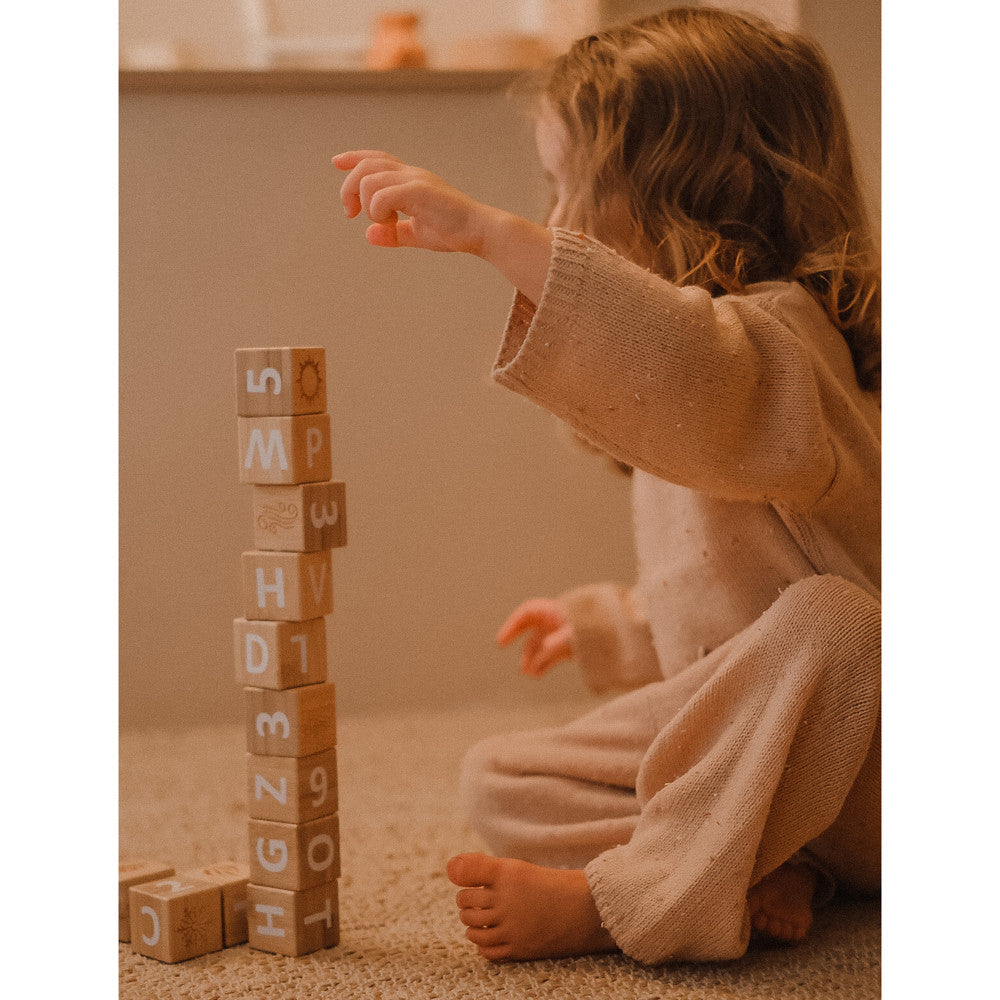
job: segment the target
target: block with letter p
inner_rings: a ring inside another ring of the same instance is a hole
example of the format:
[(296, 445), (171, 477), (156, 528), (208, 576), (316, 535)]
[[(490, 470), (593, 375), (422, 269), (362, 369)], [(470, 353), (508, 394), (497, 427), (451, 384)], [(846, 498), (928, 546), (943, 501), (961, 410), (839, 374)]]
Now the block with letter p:
[(240, 416), (289, 415), (326, 411), (326, 385), (325, 352), (322, 347), (280, 347), (276, 348), (243, 348), (235, 351), (237, 412)]
[(333, 610), (332, 550), (323, 550), (310, 553), (251, 550), (242, 554), (243, 586), (245, 617), (251, 620), (275, 620), (300, 622), (329, 615)]
[(335, 687), (332, 682), (280, 690), (272, 690), (249, 687), (245, 688), (247, 749), (251, 754), (265, 756), (304, 757), (332, 748), (336, 745), (336, 718)]
[(239, 465), (239, 478), (242, 483), (265, 484), (287, 484), (323, 481), (331, 479), (332, 461), (330, 442), (330, 416), (325, 413), (293, 416), (267, 417), (238, 417)]
[(324, 682), (327, 678), (326, 620), (321, 617), (303, 621), (275, 621), (234, 619), (234, 646), (237, 683), (263, 688), (280, 689)]

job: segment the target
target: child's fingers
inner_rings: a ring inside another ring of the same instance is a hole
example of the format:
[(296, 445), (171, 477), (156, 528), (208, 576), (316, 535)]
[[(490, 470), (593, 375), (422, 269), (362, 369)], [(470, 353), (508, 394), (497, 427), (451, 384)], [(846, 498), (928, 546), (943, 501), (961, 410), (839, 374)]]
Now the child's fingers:
[(505, 646), (526, 632), (536, 628), (551, 628), (558, 627), (564, 623), (565, 618), (558, 603), (550, 599), (542, 598), (535, 598), (524, 602), (511, 613), (498, 632), (496, 640), (500, 646)]
[[(353, 218), (359, 214), (365, 206), (362, 186), (366, 179), (373, 175), (389, 173), (393, 174), (406, 166), (397, 158), (385, 154), (364, 157), (354, 165), (340, 186), (340, 195), (345, 211), (349, 218)], [(371, 189), (370, 182), (367, 188)]]
[(541, 676), (559, 661), (570, 658), (573, 654), (571, 626), (567, 625), (548, 634), (538, 643), (530, 660), (526, 665), (524, 672), (537, 677)]
[(331, 158), (334, 166), (341, 170), (351, 170), (363, 160), (368, 158), (389, 159), (401, 162), (398, 157), (381, 150), (354, 150), (340, 153)]

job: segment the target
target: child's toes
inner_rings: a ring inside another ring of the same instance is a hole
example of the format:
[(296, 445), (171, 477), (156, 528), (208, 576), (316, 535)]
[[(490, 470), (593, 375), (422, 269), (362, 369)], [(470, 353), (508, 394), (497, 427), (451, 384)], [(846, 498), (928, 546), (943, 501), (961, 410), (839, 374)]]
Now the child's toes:
[(479, 887), (492, 885), (498, 868), (498, 860), (479, 853), (470, 853), (455, 856), (447, 864), (446, 869), (448, 877), (452, 883), (461, 887)]
[(459, 918), (462, 923), (470, 927), (477, 927), (482, 928), (494, 926), (496, 922), (496, 915), (494, 911), (489, 909), (475, 908), (467, 908), (459, 911)]
[(484, 909), (493, 907), (496, 901), (495, 895), (490, 889), (479, 887), (461, 889), (455, 896), (457, 906), (461, 909)]
[(471, 926), (466, 932), (466, 937), (473, 943), (480, 947), (495, 947), (506, 944), (504, 931), (497, 927), (483, 927)]

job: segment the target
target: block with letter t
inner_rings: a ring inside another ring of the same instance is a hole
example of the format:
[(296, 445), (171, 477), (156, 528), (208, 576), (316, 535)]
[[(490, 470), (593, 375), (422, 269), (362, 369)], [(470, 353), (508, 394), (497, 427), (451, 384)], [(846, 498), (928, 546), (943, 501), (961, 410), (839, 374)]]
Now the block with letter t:
[(250, 946), (255, 949), (293, 957), (336, 946), (339, 942), (339, 902), (337, 881), (332, 881), (310, 889), (298, 891), (253, 884), (248, 885), (248, 929)]

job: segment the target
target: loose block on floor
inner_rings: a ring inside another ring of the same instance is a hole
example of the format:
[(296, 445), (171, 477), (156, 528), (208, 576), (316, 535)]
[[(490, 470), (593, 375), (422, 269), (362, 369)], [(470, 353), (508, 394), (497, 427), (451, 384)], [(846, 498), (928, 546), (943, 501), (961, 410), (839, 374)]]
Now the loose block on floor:
[(237, 414), (243, 416), (288, 415), (322, 412), (326, 410), (326, 379), (325, 350), (321, 347), (239, 348), (235, 353)]
[(234, 646), (237, 683), (258, 687), (280, 689), (324, 682), (327, 678), (326, 618), (318, 618), (296, 622), (234, 619)]
[(327, 413), (297, 416), (275, 417), (238, 417), (239, 465), (240, 482), (256, 484), (289, 484), (330, 480), (332, 465), (330, 445), (330, 419)]
[(243, 594), (246, 619), (253, 620), (303, 621), (329, 615), (333, 609), (333, 582), (332, 557), (330, 549), (309, 553), (297, 552), (269, 552), (253, 550), (242, 553)]
[(264, 550), (308, 551), (346, 546), (346, 492), (344, 482), (328, 482), (287, 485), (258, 485), (253, 487), (252, 505), (255, 548)]
[(336, 879), (340, 873), (339, 816), (334, 814), (301, 824), (297, 824), (251, 819), (248, 824), (248, 832), (250, 855), (250, 879), (253, 884), (296, 890), (311, 888)]
[(198, 879), (213, 883), (221, 889), (222, 904), (223, 942), (225, 947), (231, 947), (247, 941), (247, 895), (246, 890), (249, 879), (249, 869), (247, 865), (231, 861), (225, 861), (199, 868), (186, 869), (177, 873), (177, 878), (182, 881), (186, 879)]
[(119, 940), (127, 943), (130, 939), (129, 898), (129, 887), (173, 875), (175, 869), (167, 863), (155, 860), (134, 857), (119, 860)]
[(294, 957), (336, 946), (339, 942), (339, 911), (338, 884), (334, 881), (310, 890), (294, 891), (251, 884), (248, 888), (249, 914), (249, 943), (252, 948)]
[(336, 708), (335, 685), (331, 682), (278, 691), (251, 687), (245, 688), (246, 706), (247, 749), (251, 754), (266, 756), (305, 757), (336, 746)]
[(170, 964), (223, 949), (222, 891), (219, 886), (205, 879), (191, 878), (179, 879), (175, 877), (143, 884), (129, 888), (130, 903), (131, 947), (138, 953)]
[(336, 749), (332, 748), (306, 757), (288, 757), (247, 755), (248, 814), (251, 818), (290, 823), (302, 823), (338, 812), (338, 791)]

